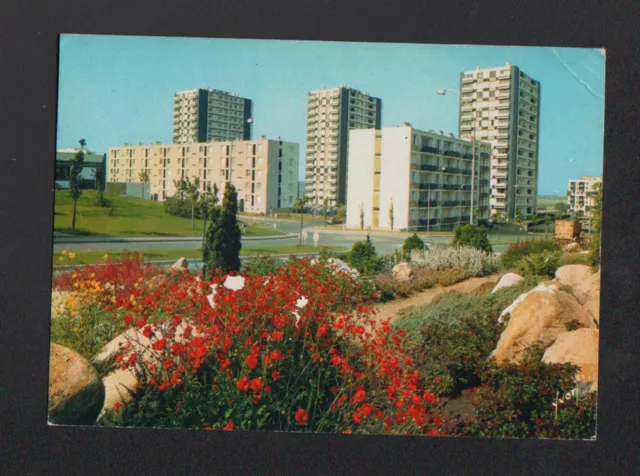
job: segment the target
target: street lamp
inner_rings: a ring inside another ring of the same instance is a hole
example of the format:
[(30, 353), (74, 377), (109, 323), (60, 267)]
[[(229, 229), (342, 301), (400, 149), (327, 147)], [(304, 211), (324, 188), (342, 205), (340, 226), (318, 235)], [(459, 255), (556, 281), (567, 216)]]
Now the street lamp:
[[(474, 115), (472, 125), (472, 166), (471, 189), (471, 196), (470, 219), (470, 223), (474, 225), (474, 205), (475, 183), (475, 143), (476, 123), (476, 119)], [(461, 102), (462, 99), (459, 93), (455, 91), (443, 88), (440, 88), (436, 93), (443, 96), (448, 92), (458, 96)]]

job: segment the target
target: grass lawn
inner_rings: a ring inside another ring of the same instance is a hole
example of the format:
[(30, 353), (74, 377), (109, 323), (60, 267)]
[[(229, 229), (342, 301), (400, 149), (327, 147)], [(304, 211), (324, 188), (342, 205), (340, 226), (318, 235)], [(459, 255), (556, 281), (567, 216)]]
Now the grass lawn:
[[(324, 251), (340, 252), (349, 251), (345, 248), (322, 246), (316, 248), (311, 245), (304, 245), (300, 247), (293, 245), (277, 245), (277, 246), (249, 248), (242, 248), (240, 255), (248, 257), (274, 255), (280, 254), (285, 255), (301, 253), (310, 253)], [(98, 251), (84, 251), (76, 252), (74, 260), (59, 260), (63, 256), (60, 251), (53, 254), (54, 266), (74, 264), (93, 264), (104, 263), (107, 253), (112, 260), (120, 259), (124, 255), (128, 253), (141, 253), (138, 251), (107, 251), (102, 250)], [(200, 259), (202, 256), (202, 251), (198, 248), (188, 248), (184, 249), (177, 248), (173, 249), (162, 249), (148, 250), (142, 253), (144, 261), (176, 260), (182, 257), (189, 259)]]
[[(128, 197), (105, 193), (105, 199), (111, 202), (114, 212), (110, 216), (110, 208), (98, 207), (93, 204), (97, 197), (97, 190), (85, 190), (78, 202), (76, 220), (76, 230), (72, 232), (71, 227), (73, 204), (68, 191), (63, 190), (55, 192), (55, 205), (54, 230), (59, 232), (80, 235), (125, 236), (202, 236), (202, 220), (196, 219), (192, 228), (191, 219), (165, 215), (163, 204), (159, 202)], [(247, 222), (246, 236), (269, 235), (282, 235), (286, 232)]]

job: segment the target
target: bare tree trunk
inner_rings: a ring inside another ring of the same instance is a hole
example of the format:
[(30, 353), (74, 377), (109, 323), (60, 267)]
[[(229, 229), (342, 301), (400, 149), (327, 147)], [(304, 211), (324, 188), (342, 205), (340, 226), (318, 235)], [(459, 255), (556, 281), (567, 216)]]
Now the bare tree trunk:
[(300, 218), (300, 225), (299, 242), (299, 246), (303, 245), (302, 244), (302, 238), (303, 220), (303, 214), (301, 211)]
[(192, 214), (191, 212), (192, 218), (192, 230), (195, 230), (194, 215), (194, 209), (195, 207), (193, 203), (192, 204)]
[(76, 214), (77, 200), (74, 200), (73, 212), (72, 219), (72, 230), (75, 230), (76, 218)]

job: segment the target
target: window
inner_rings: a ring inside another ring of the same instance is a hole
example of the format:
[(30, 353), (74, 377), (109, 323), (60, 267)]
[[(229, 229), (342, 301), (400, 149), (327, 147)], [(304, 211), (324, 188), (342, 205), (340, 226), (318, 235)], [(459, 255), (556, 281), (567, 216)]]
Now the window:
[(223, 176), (225, 175), (225, 171), (224, 170), (220, 170), (220, 175)]
[(262, 165), (262, 158), (260, 157), (258, 157), (257, 161), (258, 165)]

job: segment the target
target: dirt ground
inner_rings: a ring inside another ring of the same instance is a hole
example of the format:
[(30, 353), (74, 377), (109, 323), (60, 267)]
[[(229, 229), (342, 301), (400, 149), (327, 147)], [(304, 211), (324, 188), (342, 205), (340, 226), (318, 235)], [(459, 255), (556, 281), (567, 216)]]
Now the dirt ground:
[(387, 303), (379, 304), (376, 308), (376, 321), (382, 321), (389, 317), (393, 320), (399, 316), (400, 312), (410, 307), (419, 306), (432, 302), (434, 298), (445, 292), (452, 291), (456, 291), (464, 293), (469, 293), (477, 291), (483, 291), (492, 289), (499, 280), (501, 275), (495, 274), (477, 278), (472, 278), (447, 287), (439, 287), (431, 288), (415, 294), (405, 299), (397, 299)]

